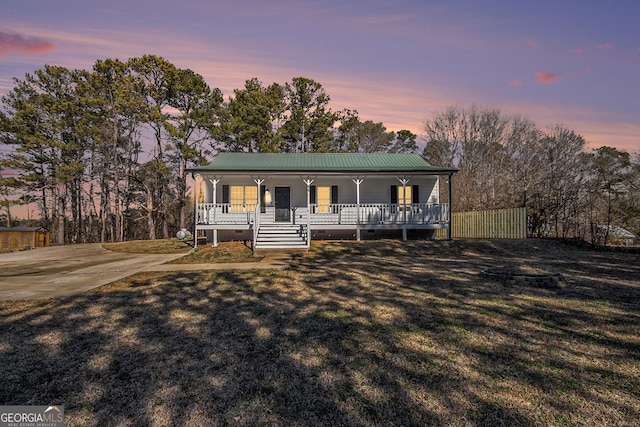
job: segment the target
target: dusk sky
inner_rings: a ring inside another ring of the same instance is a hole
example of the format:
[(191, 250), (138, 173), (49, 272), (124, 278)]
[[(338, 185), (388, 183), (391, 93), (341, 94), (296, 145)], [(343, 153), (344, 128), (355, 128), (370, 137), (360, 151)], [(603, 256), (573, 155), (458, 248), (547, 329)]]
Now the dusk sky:
[(134, 57), (149, 54), (161, 56), (181, 68), (188, 68), (202, 75), (211, 87), (219, 87), (226, 97), (254, 76), (266, 85), (275, 82), (283, 84), (300, 75), (320, 82), (331, 97), (331, 109), (357, 109), (362, 120), (381, 122), (390, 130), (408, 129), (421, 135), (424, 120), (451, 105), (497, 107), (505, 113), (526, 116), (543, 129), (560, 123), (584, 136), (590, 147), (608, 145), (635, 152), (640, 150), (640, 4), (637, 0), (585, 1), (380, 1), (289, 0), (271, 1), (243, 0), (227, 1), (185, 0), (175, 1), (2, 0), (0, 19), (0, 96), (13, 89), (13, 77), (22, 78), (47, 64), (89, 70), (97, 59)]

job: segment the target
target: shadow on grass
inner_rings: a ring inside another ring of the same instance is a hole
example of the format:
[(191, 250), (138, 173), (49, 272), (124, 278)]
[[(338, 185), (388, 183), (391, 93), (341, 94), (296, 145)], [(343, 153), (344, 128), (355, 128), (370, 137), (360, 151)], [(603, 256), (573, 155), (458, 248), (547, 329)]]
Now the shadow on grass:
[[(638, 264), (630, 258), (620, 259), (573, 249), (558, 257), (558, 244), (532, 241), (523, 249), (508, 242), (370, 242), (321, 245), (311, 256), (298, 258), (291, 271), (264, 271), (166, 274), (145, 273), (66, 300), (11, 302), (0, 304), (1, 404), (65, 404), (69, 425), (288, 425), (504, 425), (631, 424), (638, 419), (640, 402), (637, 364), (639, 312)], [(479, 278), (482, 268), (530, 262), (572, 276), (570, 287), (558, 290), (505, 286)]]

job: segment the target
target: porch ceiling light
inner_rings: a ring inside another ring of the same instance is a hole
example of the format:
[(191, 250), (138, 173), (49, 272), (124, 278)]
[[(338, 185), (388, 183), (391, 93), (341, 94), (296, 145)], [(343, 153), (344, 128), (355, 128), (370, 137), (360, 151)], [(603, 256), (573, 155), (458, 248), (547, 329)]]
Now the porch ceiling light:
[(270, 205), (272, 202), (272, 197), (271, 193), (266, 186), (265, 189), (264, 200), (266, 205)]

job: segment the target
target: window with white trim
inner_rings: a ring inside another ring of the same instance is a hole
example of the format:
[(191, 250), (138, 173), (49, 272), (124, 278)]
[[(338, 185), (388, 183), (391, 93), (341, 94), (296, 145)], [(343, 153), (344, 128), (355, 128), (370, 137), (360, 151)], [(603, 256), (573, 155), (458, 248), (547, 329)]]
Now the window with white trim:
[(257, 204), (257, 186), (230, 186), (230, 196), (231, 212), (254, 212)]
[[(392, 185), (390, 195), (391, 193), (391, 204), (402, 208), (406, 201), (406, 205), (419, 204), (419, 185), (405, 186), (400, 186)], [(406, 188), (406, 192), (404, 191)]]
[[(315, 205), (315, 210), (311, 213), (331, 213), (331, 205), (336, 205), (338, 202), (338, 186), (335, 185), (331, 186), (324, 186), (320, 187), (314, 186), (310, 186), (310, 204)], [(337, 213), (337, 206), (334, 206), (334, 213)]]
[(402, 206), (403, 205), (411, 205), (412, 201), (412, 187), (410, 186), (399, 186), (398, 189), (398, 204)]
[(319, 186), (317, 189), (317, 196), (316, 196), (318, 207), (318, 213), (330, 213), (331, 195), (331, 187), (323, 187)]

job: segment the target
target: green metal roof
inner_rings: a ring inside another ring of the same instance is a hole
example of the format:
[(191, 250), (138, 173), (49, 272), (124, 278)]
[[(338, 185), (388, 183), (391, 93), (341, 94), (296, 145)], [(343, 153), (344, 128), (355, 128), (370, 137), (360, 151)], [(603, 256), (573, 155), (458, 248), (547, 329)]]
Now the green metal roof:
[(456, 169), (432, 166), (417, 154), (358, 153), (249, 153), (230, 152), (226, 153), (219, 153), (211, 163), (205, 166), (190, 168), (190, 172), (283, 172), (306, 173), (357, 173), (369, 172), (408, 173), (412, 172), (425, 173), (440, 173), (455, 172)]

